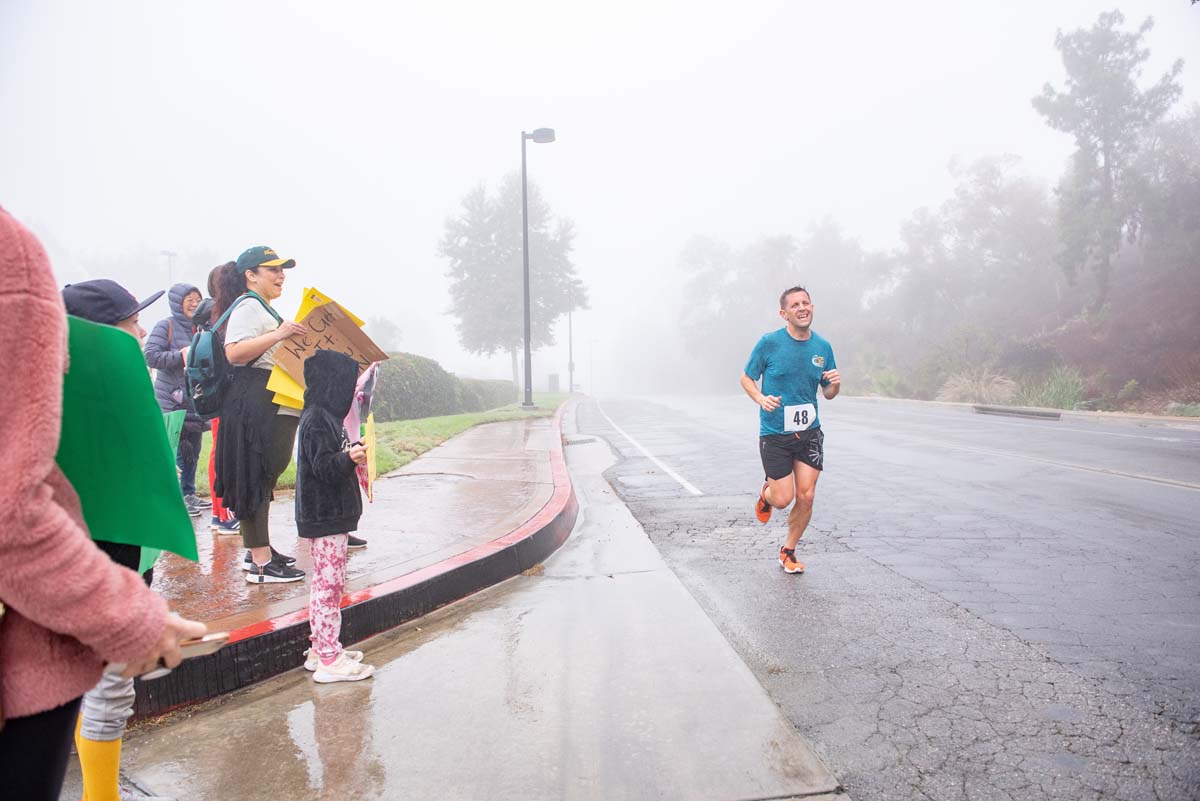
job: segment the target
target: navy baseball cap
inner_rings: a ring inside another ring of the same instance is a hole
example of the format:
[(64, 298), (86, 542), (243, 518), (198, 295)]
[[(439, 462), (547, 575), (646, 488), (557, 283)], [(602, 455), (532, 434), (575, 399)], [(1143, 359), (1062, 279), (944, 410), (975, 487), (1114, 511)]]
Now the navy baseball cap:
[(296, 263), (294, 259), (284, 259), (279, 257), (275, 250), (266, 246), (257, 246), (246, 249), (238, 258), (236, 263), (238, 272), (259, 267), (281, 267), (286, 269), (294, 267)]
[(162, 296), (165, 290), (160, 290), (141, 301), (119, 284), (109, 279), (95, 279), (68, 285), (61, 290), (67, 313), (90, 321), (109, 325), (113, 325), (131, 316), (152, 304)]

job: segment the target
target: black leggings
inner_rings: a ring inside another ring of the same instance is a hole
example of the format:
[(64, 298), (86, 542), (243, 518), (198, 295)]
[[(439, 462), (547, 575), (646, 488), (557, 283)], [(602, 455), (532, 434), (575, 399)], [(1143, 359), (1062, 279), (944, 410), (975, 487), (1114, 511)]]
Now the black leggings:
[(269, 514), (271, 494), (280, 475), (286, 470), (291, 461), (299, 417), (291, 415), (277, 414), (272, 422), (270, 450), (267, 455), (269, 467), (268, 495), (249, 516), (241, 519), (240, 530), (245, 548), (267, 547), (270, 543), (269, 536)]
[(81, 699), (77, 698), (61, 706), (35, 715), (6, 720), (0, 734), (0, 801), (58, 801), (61, 791)]

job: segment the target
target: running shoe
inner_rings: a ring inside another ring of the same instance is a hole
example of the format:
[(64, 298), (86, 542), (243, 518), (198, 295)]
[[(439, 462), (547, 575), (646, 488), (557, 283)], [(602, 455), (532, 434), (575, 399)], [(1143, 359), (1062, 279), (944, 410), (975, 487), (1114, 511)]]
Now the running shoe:
[[(304, 669), (310, 672), (315, 672), (320, 666), (320, 662), (318, 657), (312, 649), (305, 650), (305, 657)], [(364, 655), (363, 651), (353, 650), (343, 650), (342, 652), (346, 657), (355, 662), (361, 662)]]
[(764, 482), (760, 495), (756, 502), (755, 509), (756, 517), (760, 523), (765, 524), (769, 522), (772, 512), (772, 507), (765, 499), (765, 492), (768, 486), (768, 482)]
[(368, 544), (366, 540), (355, 536), (351, 534), (352, 535), (348, 535), (348, 544), (347, 546), (348, 550), (354, 550), (366, 548)]
[(202, 515), (202, 509), (191, 500), (190, 499), (196, 496), (185, 496), (184, 501), (186, 510), (190, 517), (197, 518)]
[(779, 562), (786, 573), (804, 573), (805, 565), (796, 559), (794, 549), (789, 549), (785, 547), (781, 547), (779, 557)]
[[(293, 565), (296, 561), (295, 557), (289, 556), (276, 551), (272, 546), (271, 548), (272, 562), (277, 562), (289, 566)], [(251, 572), (254, 567), (251, 551), (247, 549), (242, 568), (245, 572)]]
[(185, 497), (185, 502), (189, 507), (194, 506), (202, 510), (212, 508), (212, 501), (200, 497), (194, 494), (192, 494)]
[(240, 534), (240, 523), (237, 518), (233, 518), (227, 521), (221, 521), (218, 517), (214, 516), (211, 520), (210, 527), (212, 531), (218, 534), (229, 535), (236, 535)]
[(354, 660), (348, 657), (347, 652), (343, 652), (331, 665), (319, 665), (313, 676), (314, 680), (318, 683), (328, 683), (348, 681), (357, 681), (369, 678), (374, 674), (374, 667)]
[(265, 565), (255, 565), (251, 562), (251, 569), (245, 574), (245, 580), (249, 583), (259, 584), (272, 583), (286, 583), (304, 580), (305, 572), (274, 559)]

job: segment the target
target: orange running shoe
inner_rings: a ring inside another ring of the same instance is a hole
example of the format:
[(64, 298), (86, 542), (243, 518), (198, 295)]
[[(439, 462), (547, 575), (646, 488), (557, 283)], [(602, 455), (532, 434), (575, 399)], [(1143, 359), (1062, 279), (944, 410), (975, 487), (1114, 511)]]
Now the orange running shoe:
[(768, 482), (764, 482), (760, 495), (755, 504), (755, 511), (757, 519), (760, 523), (765, 524), (769, 522), (772, 512), (772, 508), (770, 504), (766, 502), (764, 494), (768, 486)]
[(796, 559), (794, 549), (789, 549), (785, 547), (781, 547), (779, 557), (779, 561), (785, 572), (794, 574), (803, 573), (805, 568), (804, 564)]

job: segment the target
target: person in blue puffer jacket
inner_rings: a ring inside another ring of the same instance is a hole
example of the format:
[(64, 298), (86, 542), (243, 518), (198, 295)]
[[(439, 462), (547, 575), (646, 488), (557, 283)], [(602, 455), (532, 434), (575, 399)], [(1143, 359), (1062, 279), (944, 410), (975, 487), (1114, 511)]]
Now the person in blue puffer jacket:
[(191, 284), (177, 283), (170, 288), (168, 295), (171, 316), (157, 322), (147, 340), (144, 350), (147, 364), (157, 371), (154, 386), (158, 404), (165, 413), (182, 409), (187, 411), (177, 453), (177, 465), (180, 471), (180, 485), (190, 515), (198, 518), (204, 509), (211, 508), (211, 502), (200, 499), (196, 494), (195, 477), (205, 424), (193, 411), (186, 396), (185, 371), (186, 358), (194, 332), (192, 318), (202, 298), (200, 290)]

